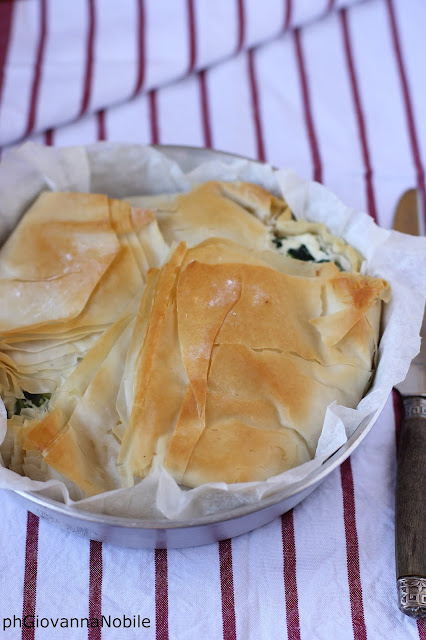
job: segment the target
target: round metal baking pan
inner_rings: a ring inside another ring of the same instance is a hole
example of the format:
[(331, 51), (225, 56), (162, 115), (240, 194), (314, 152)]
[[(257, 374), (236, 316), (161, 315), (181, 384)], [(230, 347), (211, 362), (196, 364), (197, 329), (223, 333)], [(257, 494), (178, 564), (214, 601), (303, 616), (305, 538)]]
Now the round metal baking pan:
[[(34, 492), (13, 491), (17, 501), (34, 514), (67, 530), (88, 538), (120, 546), (135, 548), (181, 548), (208, 544), (243, 534), (266, 524), (291, 509), (305, 498), (337, 467), (349, 456), (365, 437), (379, 415), (379, 410), (374, 417), (365, 419), (346, 443), (323, 463), (321, 467), (303, 480), (290, 486), (286, 490), (266, 499), (260, 499), (257, 504), (246, 505), (230, 511), (192, 520), (175, 522), (163, 521), (152, 521), (91, 513), (68, 506)], [(205, 161), (216, 159), (228, 164), (237, 158), (260, 164), (255, 161), (228, 153), (202, 148), (166, 145), (157, 145), (156, 147), (179, 164), (184, 171), (188, 171)], [(92, 176), (92, 187), (95, 192), (97, 176)]]

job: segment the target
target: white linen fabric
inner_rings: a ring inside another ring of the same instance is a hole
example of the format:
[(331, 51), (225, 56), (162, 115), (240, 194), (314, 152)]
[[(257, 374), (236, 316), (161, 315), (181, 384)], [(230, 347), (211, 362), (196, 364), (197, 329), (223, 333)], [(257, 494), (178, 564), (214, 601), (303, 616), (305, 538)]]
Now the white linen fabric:
[[(102, 139), (130, 142), (209, 146), (294, 168), (303, 178), (321, 180), (347, 204), (368, 211), (383, 227), (390, 227), (396, 202), (404, 190), (415, 185), (425, 194), (426, 123), (426, 84), (424, 80), (426, 5), (422, 0), (368, 0), (361, 2), (251, 0), (239, 1), (180, 1), (20, 0), (0, 3), (0, 141), (6, 154), (10, 145), (23, 138), (54, 145), (87, 144)], [(395, 393), (372, 430), (353, 455), (298, 507), (261, 529), (218, 544), (183, 550), (129, 550), (89, 541), (27, 513), (7, 491), (0, 491), (0, 626), (7, 639), (120, 638), (259, 640), (281, 638), (293, 640), (387, 640), (426, 639), (426, 621), (411, 621), (397, 609), (393, 533), (397, 427), (400, 419), (400, 402)], [(148, 627), (60, 627), (61, 619), (101, 617), (151, 619)], [(39, 627), (22, 628), (12, 619), (26, 616)]]
[(120, 0), (119, 6), (111, 0), (14, 0), (1, 2), (0, 14), (3, 24), (10, 23), (8, 34), (4, 35), (2, 68), (0, 119), (0, 145), (12, 142), (35, 132), (66, 122), (114, 103), (126, 101), (133, 96), (172, 81), (234, 55), (240, 50), (249, 48), (326, 14), (341, 6), (347, 6), (360, 0), (299, 0), (295, 2), (277, 0)]

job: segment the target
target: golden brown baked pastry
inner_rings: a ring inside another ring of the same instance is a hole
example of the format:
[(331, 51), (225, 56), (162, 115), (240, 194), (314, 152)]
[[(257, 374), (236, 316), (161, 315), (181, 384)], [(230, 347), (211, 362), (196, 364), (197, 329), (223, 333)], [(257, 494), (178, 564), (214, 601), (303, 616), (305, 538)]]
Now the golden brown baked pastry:
[(334, 265), (318, 265), (314, 274), (307, 276), (289, 274), (277, 271), (248, 252), (246, 261), (240, 246), (211, 240), (186, 251), (181, 243), (159, 277), (146, 336), (140, 355), (133, 409), (121, 446), (119, 458), (125, 484), (132, 484), (134, 476), (143, 477), (150, 467), (159, 439), (165, 452), (165, 467), (181, 485), (193, 486), (212, 481), (239, 482), (265, 479), (305, 461), (314, 455), (327, 405), (334, 401), (349, 407), (356, 407), (371, 377), (371, 358), (377, 342), (376, 312), (387, 292), (386, 282), (357, 274), (340, 272)]
[(208, 482), (241, 482), (263, 480), (309, 460), (314, 455), (327, 406), (332, 402), (355, 408), (370, 382), (378, 343), (381, 301), (390, 296), (386, 281), (359, 274), (361, 255), (319, 224), (293, 221), (287, 203), (252, 184), (209, 182), (186, 194), (133, 198), (126, 202), (95, 194), (45, 193), (34, 203), (0, 253), (0, 297), (8, 302), (0, 310), (0, 391), (9, 412), (8, 432), (0, 451), (6, 466), (40, 480), (59, 473), (77, 498), (132, 484), (148, 473), (156, 455), (179, 484), (192, 487)]

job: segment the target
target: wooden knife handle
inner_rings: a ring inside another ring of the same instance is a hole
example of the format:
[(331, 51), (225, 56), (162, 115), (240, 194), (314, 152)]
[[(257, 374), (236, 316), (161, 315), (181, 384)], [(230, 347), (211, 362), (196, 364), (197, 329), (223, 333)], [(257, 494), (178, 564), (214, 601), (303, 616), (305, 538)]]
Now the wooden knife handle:
[(405, 414), (401, 427), (399, 445), (396, 490), (395, 537), (396, 555), (396, 572), (399, 602), (399, 608), (406, 614), (415, 618), (426, 617), (426, 397), (416, 396), (403, 398)]

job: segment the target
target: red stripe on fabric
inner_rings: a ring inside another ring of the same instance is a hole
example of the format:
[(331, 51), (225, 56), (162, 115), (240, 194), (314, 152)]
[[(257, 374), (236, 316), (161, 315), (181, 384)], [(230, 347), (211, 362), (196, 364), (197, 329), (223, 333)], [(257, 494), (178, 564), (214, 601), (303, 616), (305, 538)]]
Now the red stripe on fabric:
[(188, 23), (189, 43), (189, 60), (188, 73), (190, 73), (194, 70), (196, 62), (196, 36), (195, 19), (195, 15), (194, 0), (187, 0)]
[(41, 79), (42, 65), (44, 53), (47, 28), (47, 9), (46, 0), (41, 0), (40, 7), (40, 34), (37, 51), (32, 86), (31, 91), (29, 111), (27, 125), (24, 135), (26, 138), (34, 129), (36, 120), (40, 82)]
[(151, 90), (148, 95), (149, 101), (150, 127), (151, 131), (151, 144), (159, 144), (159, 131), (158, 122), (156, 90)]
[(287, 31), (289, 29), (291, 21), (292, 15), (292, 0), (286, 0), (285, 11), (283, 29), (283, 31)]
[(245, 35), (245, 15), (244, 0), (237, 0), (238, 20), (238, 28), (237, 45), (236, 52), (241, 51), (244, 43)]
[(352, 95), (354, 103), (357, 120), (358, 129), (360, 137), (366, 184), (368, 211), (377, 223), (377, 212), (373, 188), (372, 175), (373, 174), (370, 159), (370, 154), (367, 139), (365, 120), (362, 107), (361, 102), (351, 45), (346, 9), (342, 9), (340, 13), (346, 59), (350, 80)]
[(230, 538), (219, 543), (219, 553), (220, 573), (222, 608), (223, 632), (223, 640), (236, 640), (236, 625), (234, 595), (233, 568), (232, 557), (232, 544)]
[(300, 640), (300, 625), (298, 605), (298, 597), (296, 571), (296, 555), (294, 526), (293, 509), (283, 515), (281, 519), (283, 554), (283, 566), (286, 609), (287, 633), (289, 640)]
[(1, 101), (6, 72), (5, 71), (12, 22), (14, 2), (11, 1), (0, 3), (0, 103)]
[(168, 574), (167, 549), (155, 549), (155, 600), (156, 622), (156, 640), (168, 640), (169, 636), (168, 629)]
[(396, 448), (397, 452), (398, 450), (400, 431), (401, 426), (404, 415), (404, 410), (403, 406), (402, 397), (400, 393), (395, 389), (393, 389), (392, 394), (393, 407), (395, 420), (395, 430)]
[(426, 640), (426, 618), (424, 618), (417, 621), (417, 624), (419, 636), (419, 640)]
[(106, 135), (105, 114), (105, 110), (101, 110), (97, 112), (97, 129), (98, 127), (97, 135), (97, 139), (100, 141), (106, 140)]
[(354, 636), (354, 640), (367, 640), (367, 635), (364, 614), (362, 589), (360, 573), (358, 536), (357, 532), (356, 521), (354, 486), (350, 457), (340, 466), (343, 501), (344, 522), (346, 543), (348, 579), (352, 622)]
[[(410, 91), (408, 83), (397, 24), (395, 13), (392, 0), (386, 0), (392, 35), (393, 45), (396, 57), (402, 92), (412, 153), (417, 176), (417, 185), (422, 194), (423, 202), (426, 203), (426, 195), (425, 174), (421, 158), (415, 121)], [(426, 220), (426, 206), (425, 209), (425, 222)]]
[(133, 92), (133, 96), (137, 96), (143, 85), (145, 77), (145, 11), (144, 0), (138, 0), (137, 5), (137, 10), (138, 18), (137, 16), (138, 38), (138, 69), (135, 87)]
[(252, 49), (247, 52), (248, 58), (248, 66), (250, 85), (252, 110), (255, 128), (256, 146), (256, 153), (258, 161), (265, 162), (265, 152), (262, 129), (260, 111), (259, 96), (254, 61), (254, 50)]
[[(38, 550), (39, 518), (28, 511), (27, 518), (25, 561), (25, 566), (23, 592), (23, 612), (22, 616), (23, 620), (27, 616), (35, 616), (37, 593), (37, 580)], [(22, 626), (22, 640), (33, 640), (35, 635), (35, 628)]]
[(322, 165), (317, 138), (314, 125), (312, 114), (308, 83), (303, 52), (301, 42), (300, 29), (295, 29), (294, 34), (297, 62), (301, 85), (303, 102), (304, 116), (309, 138), (314, 172), (314, 180), (321, 182), (322, 178)]
[(207, 90), (206, 75), (206, 71), (204, 70), (199, 73), (199, 77), (201, 98), (202, 120), (203, 130), (204, 146), (212, 148), (212, 138), (210, 122), (210, 115), (208, 99)]
[[(89, 584), (89, 619), (96, 618), (100, 621), (102, 614), (102, 577), (103, 573), (102, 558), (102, 543), (94, 540), (90, 540)], [(101, 640), (101, 627), (89, 627), (88, 632), (88, 640)]]
[(45, 131), (45, 144), (49, 146), (53, 146), (54, 142), (54, 133), (52, 128), (51, 128)]
[(82, 102), (79, 114), (80, 117), (86, 112), (89, 106), (92, 87), (93, 66), (94, 54), (95, 24), (95, 0), (88, 0), (88, 14), (89, 20), (87, 42), (87, 53)]
[(328, 4), (326, 10), (327, 13), (329, 13), (334, 9), (335, 1), (336, 0), (328, 0)]

